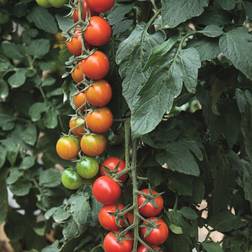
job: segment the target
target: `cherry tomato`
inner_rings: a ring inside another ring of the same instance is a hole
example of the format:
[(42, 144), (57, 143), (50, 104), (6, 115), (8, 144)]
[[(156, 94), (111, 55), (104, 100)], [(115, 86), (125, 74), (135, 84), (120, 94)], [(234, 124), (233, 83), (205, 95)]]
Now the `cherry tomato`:
[(111, 178), (107, 176), (102, 176), (98, 178), (97, 178), (93, 185), (92, 190), (93, 195), (97, 201), (103, 204), (104, 205), (110, 205), (116, 203), (116, 202), (119, 198), (121, 195), (121, 189), (118, 183), (116, 182)]
[[(138, 248), (137, 252), (150, 252), (150, 250), (146, 247), (144, 245), (140, 245)], [(161, 248), (156, 246), (155, 246), (150, 247), (154, 250), (156, 251), (154, 252), (162, 252)]]
[(73, 116), (70, 120), (69, 123), (69, 127), (71, 131), (71, 133), (75, 135), (76, 136), (82, 136), (85, 132), (85, 127), (84, 129), (85, 122), (82, 118), (77, 116)]
[(36, 0), (37, 4), (42, 7), (47, 8), (51, 7), (51, 5), (48, 0)]
[[(120, 173), (125, 167), (126, 166), (125, 161), (122, 160), (116, 157), (112, 156), (104, 160), (104, 161), (100, 167), (100, 173), (103, 177), (103, 175), (108, 175), (109, 177), (110, 170), (113, 173)], [(127, 174), (123, 174), (125, 175), (120, 176), (119, 180), (124, 183), (127, 178)]]
[(84, 75), (81, 67), (80, 64), (77, 64), (75, 68), (73, 70), (71, 74), (73, 80), (77, 83), (81, 82), (84, 78)]
[(76, 56), (77, 56), (81, 55), (82, 51), (81, 33), (80, 29), (76, 29), (75, 33), (74, 33), (72, 38), (68, 41), (66, 43), (67, 48), (70, 53)]
[(86, 94), (85, 92), (81, 92), (81, 93), (76, 94), (78, 95), (73, 96), (73, 103), (76, 109), (80, 108), (81, 107), (85, 108), (84, 107), (84, 104), (85, 106), (87, 100), (86, 99)]
[(105, 237), (103, 243), (103, 248), (105, 252), (130, 252), (132, 251), (133, 243), (132, 235), (130, 234), (129, 233), (124, 236), (122, 240), (118, 240), (119, 236), (119, 232), (109, 232)]
[(99, 164), (97, 160), (93, 158), (89, 157), (84, 157), (80, 160), (78, 161), (76, 166), (77, 172), (81, 177), (86, 179), (90, 179), (96, 176), (99, 170)]
[(106, 138), (102, 135), (96, 134), (85, 134), (81, 139), (81, 149), (83, 152), (85, 154), (89, 156), (96, 156), (100, 155), (104, 152), (106, 148), (107, 142)]
[(87, 59), (82, 60), (82, 69), (85, 76), (93, 80), (98, 80), (102, 79), (108, 74), (109, 70), (109, 62), (108, 58), (104, 53), (100, 51), (96, 51), (96, 52), (86, 58)]
[(88, 5), (90, 9), (90, 10), (94, 11), (98, 13), (105, 12), (111, 9), (114, 5), (114, 0), (87, 0)]
[[(82, 20), (85, 20), (87, 12), (88, 7), (87, 6), (86, 0), (82, 0)], [(77, 8), (75, 9), (74, 9), (72, 17), (74, 22), (76, 22), (74, 23), (78, 22), (79, 18), (78, 16), (78, 12)]]
[(90, 18), (90, 20), (89, 24), (87, 27), (84, 33), (84, 37), (86, 42), (90, 45), (93, 46), (101, 46), (107, 44), (110, 40), (112, 34), (112, 30), (110, 25), (109, 24), (104, 18), (98, 16), (94, 16)]
[[(149, 200), (143, 195), (138, 195), (138, 200), (137, 198), (139, 210), (140, 214), (146, 217), (154, 217), (160, 214), (164, 207), (164, 201), (162, 196), (161, 195), (157, 196), (152, 200), (150, 200), (146, 205), (145, 203)], [(159, 193), (151, 189), (144, 189), (140, 191), (151, 196), (152, 195), (154, 196), (158, 194)]]
[(111, 112), (108, 108), (104, 107), (102, 108), (98, 108), (91, 112), (89, 112), (85, 118), (86, 124), (89, 129), (95, 133), (104, 133), (108, 131), (112, 125), (113, 123), (113, 116)]
[(102, 107), (106, 105), (111, 101), (112, 95), (112, 89), (110, 85), (107, 81), (103, 80), (102, 80), (94, 82), (91, 86), (90, 86), (86, 92), (87, 99), (88, 103), (96, 107)]
[(80, 148), (79, 147), (79, 142), (77, 138), (73, 136), (62, 136), (57, 142), (56, 147), (56, 151), (57, 153), (62, 159), (67, 160), (71, 160), (76, 158), (78, 154)]
[(133, 213), (129, 212), (128, 214), (127, 212), (127, 220), (129, 225), (133, 224), (134, 220), (134, 216)]
[(82, 181), (80, 177), (73, 168), (69, 168), (65, 169), (61, 176), (61, 180), (64, 187), (71, 190), (75, 190), (79, 188), (82, 184)]
[(53, 7), (58, 8), (62, 7), (66, 4), (67, 0), (48, 0), (48, 1)]
[[(148, 218), (147, 221), (151, 221), (157, 227), (154, 227), (150, 233), (145, 236), (147, 232), (148, 232), (147, 227), (141, 227), (140, 230), (141, 235), (143, 239), (147, 242), (152, 245), (160, 245), (164, 243), (167, 239), (169, 235), (169, 230), (167, 225), (164, 221), (164, 220), (159, 218), (151, 217), (152, 218)], [(144, 222), (144, 225), (148, 225), (147, 222)]]

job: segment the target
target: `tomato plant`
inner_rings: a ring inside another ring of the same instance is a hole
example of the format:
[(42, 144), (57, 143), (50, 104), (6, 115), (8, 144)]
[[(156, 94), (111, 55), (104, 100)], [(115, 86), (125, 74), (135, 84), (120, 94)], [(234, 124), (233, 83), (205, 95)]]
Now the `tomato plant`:
[(77, 162), (76, 167), (77, 172), (81, 177), (86, 179), (90, 179), (94, 177), (98, 174), (99, 170), (99, 164), (96, 159), (88, 157), (83, 157)]
[(64, 170), (61, 176), (61, 180), (64, 187), (70, 190), (74, 190), (78, 189), (82, 185), (82, 181), (79, 175), (72, 169), (74, 168), (66, 168), (68, 169)]

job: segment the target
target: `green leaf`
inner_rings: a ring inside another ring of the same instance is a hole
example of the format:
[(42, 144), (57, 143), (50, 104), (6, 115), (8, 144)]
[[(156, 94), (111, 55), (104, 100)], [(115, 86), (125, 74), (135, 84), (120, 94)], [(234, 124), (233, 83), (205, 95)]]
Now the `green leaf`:
[(215, 38), (213, 37), (218, 37), (223, 34), (223, 28), (220, 27), (216, 25), (210, 25), (206, 26), (203, 30), (197, 32), (200, 33), (201, 33), (208, 37), (210, 37)]
[(41, 252), (60, 252), (60, 249), (58, 248), (59, 244), (60, 243), (56, 240), (53, 244), (42, 249)]
[(41, 58), (42, 57), (48, 53), (50, 48), (50, 41), (46, 39), (35, 39), (37, 40), (32, 40), (30, 45), (27, 48), (27, 52), (31, 55), (37, 58)]
[(58, 111), (54, 109), (56, 108), (50, 107), (48, 111), (46, 113), (44, 119), (44, 123), (47, 128), (51, 129), (55, 128), (58, 124)]
[(25, 83), (26, 79), (26, 69), (18, 69), (15, 73), (8, 78), (8, 83), (14, 88), (20, 87), (21, 86)]
[(44, 80), (43, 80), (41, 85), (42, 87), (47, 86), (53, 86), (51, 85), (55, 84), (56, 81), (57, 80), (51, 77), (48, 78)]
[(169, 225), (169, 230), (170, 228), (171, 232), (177, 235), (179, 235), (183, 234), (183, 232), (182, 228), (174, 224), (170, 224), (172, 225)]
[(6, 101), (7, 96), (8, 98), (9, 93), (9, 89), (8, 85), (4, 80), (0, 80), (0, 102), (2, 102)]
[(8, 185), (10, 185), (16, 183), (18, 179), (22, 177), (24, 173), (23, 172), (23, 171), (18, 168), (13, 167), (13, 168), (10, 169), (10, 172), (8, 177), (6, 181)]
[(35, 125), (31, 124), (27, 125), (21, 136), (21, 137), (25, 143), (26, 143), (33, 146), (36, 143), (37, 139), (37, 129)]
[(54, 34), (58, 32), (58, 30), (57, 25), (53, 16), (49, 13), (47, 9), (39, 7), (35, 7), (30, 13), (27, 18), (28, 18), (29, 21), (34, 23), (37, 27), (38, 28), (50, 33)]
[(56, 15), (56, 18), (58, 25), (60, 29), (63, 33), (67, 32), (68, 29), (73, 26), (74, 22), (73, 24), (73, 21), (71, 17), (59, 16), (61, 15)]
[(63, 231), (63, 235), (65, 240), (69, 240), (79, 236), (79, 232), (78, 227), (74, 220), (72, 220), (68, 222), (64, 227)]
[(1, 113), (0, 111), (0, 126), (2, 129), (7, 131), (13, 129), (13, 128), (15, 125), (15, 119), (16, 121), (15, 117), (12, 116), (6, 113)]
[(1, 144), (0, 147), (0, 168), (2, 168), (5, 163), (6, 159), (7, 152), (6, 148), (4, 148)]
[(236, 1), (234, 0), (216, 0), (216, 2), (225, 10), (229, 10), (227, 11), (234, 9), (236, 4)]
[(42, 113), (46, 112), (48, 109), (48, 107), (46, 103), (45, 103), (37, 102), (39, 103), (34, 103), (31, 107), (29, 111), (29, 114), (33, 122), (35, 122), (41, 119)]
[(11, 183), (10, 189), (14, 195), (19, 196), (24, 196), (28, 194), (29, 193), (31, 188), (32, 188), (32, 184), (29, 182), (25, 180), (18, 180), (16, 183), (12, 184)]
[(198, 216), (192, 208), (186, 207), (181, 208), (179, 211), (186, 219), (192, 220), (196, 220), (198, 217)]
[(220, 244), (208, 241), (206, 241), (202, 243), (202, 246), (206, 252), (223, 252), (223, 250), (221, 246), (220, 245)]
[(26, 170), (27, 169), (32, 168), (30, 167), (34, 166), (35, 162), (35, 157), (33, 156), (26, 156), (22, 161), (20, 165), (20, 169)]
[(63, 223), (71, 216), (70, 212), (65, 209), (64, 206), (61, 206), (57, 208), (53, 215), (53, 218), (56, 223)]
[(11, 67), (12, 69), (12, 66), (9, 60), (1, 55), (0, 56), (0, 72), (4, 72), (10, 69)]
[(21, 51), (17, 44), (12, 43), (8, 42), (4, 41), (6, 42), (2, 42), (1, 46), (2, 50), (6, 57), (11, 58), (9, 59), (14, 59), (21, 60), (24, 56)]
[(250, 57), (250, 53), (252, 50), (252, 35), (244, 28), (236, 28), (224, 34), (220, 39), (220, 48), (224, 55), (232, 62), (235, 67), (243, 73), (250, 79), (252, 79), (252, 58)]
[(61, 181), (61, 179), (60, 172), (58, 170), (54, 169), (48, 169), (44, 171), (41, 171), (40, 173), (39, 180), (39, 184), (44, 187), (52, 188), (57, 186), (60, 185)]
[(182, 0), (178, 1), (174, 0), (162, 0), (162, 7), (161, 11), (162, 17), (162, 25), (165, 27), (173, 28), (185, 21), (192, 18), (193, 17), (198, 16), (204, 11), (204, 7), (208, 7), (208, 1), (206, 0)]
[(8, 210), (8, 195), (6, 183), (6, 171), (0, 173), (0, 200), (0, 224), (2, 224), (5, 220), (7, 216)]

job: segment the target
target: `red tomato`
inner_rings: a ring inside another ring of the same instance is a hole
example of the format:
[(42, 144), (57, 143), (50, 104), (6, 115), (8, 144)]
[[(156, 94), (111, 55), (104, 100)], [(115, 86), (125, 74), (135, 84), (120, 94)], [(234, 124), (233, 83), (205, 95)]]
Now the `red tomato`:
[(119, 232), (109, 232), (105, 237), (103, 243), (103, 248), (105, 252), (130, 252), (132, 251), (133, 243), (132, 235), (130, 234), (129, 233), (124, 236), (124, 239), (119, 241), (118, 239), (119, 235)]
[[(164, 243), (167, 239), (169, 235), (169, 230), (167, 225), (164, 221), (164, 220), (159, 218), (151, 217), (152, 218), (148, 218), (147, 221), (151, 221), (157, 227), (154, 227), (150, 233), (145, 237), (146, 233), (148, 232), (147, 227), (141, 227), (140, 230), (141, 235), (143, 239), (147, 242), (152, 245), (160, 245)], [(144, 222), (144, 225), (148, 225), (147, 222)]]
[(112, 97), (112, 89), (110, 85), (107, 81), (103, 80), (101, 80), (93, 83), (92, 84), (88, 89), (86, 92), (87, 99), (88, 103), (96, 107), (102, 107), (107, 105), (110, 101)]
[(72, 38), (68, 41), (66, 43), (67, 48), (70, 53), (76, 56), (77, 56), (81, 55), (82, 51), (81, 33), (82, 32), (78, 29), (77, 29), (74, 34)]
[(125, 217), (126, 216), (118, 217), (117, 221), (116, 218), (115, 213), (119, 213), (123, 208), (124, 210), (124, 205), (122, 204), (118, 204), (114, 205), (110, 205), (102, 207), (99, 212), (98, 217), (99, 222), (102, 227), (107, 230), (112, 231), (118, 231), (119, 229), (120, 228), (126, 226), (127, 222), (127, 221)]
[(86, 124), (87, 126), (92, 132), (97, 133), (104, 133), (108, 131), (112, 125), (113, 121), (113, 116), (111, 112), (108, 108), (104, 107), (105, 108), (100, 108), (96, 109), (93, 111), (89, 112), (85, 118)]
[(98, 13), (105, 12), (111, 9), (114, 5), (114, 0), (87, 0), (88, 5), (90, 9), (90, 10), (94, 11)]
[[(140, 245), (138, 248), (137, 252), (150, 252), (150, 250), (143, 245)], [(155, 246), (150, 247), (157, 252), (162, 252), (161, 248), (156, 246)]]
[[(154, 217), (160, 214), (164, 207), (164, 201), (162, 196), (158, 196), (152, 200), (150, 200), (146, 205), (145, 202), (149, 200), (143, 195), (138, 195), (138, 205), (140, 214), (146, 217)], [(151, 196), (152, 195), (154, 196), (158, 194), (159, 193), (151, 189), (144, 189), (140, 191)]]
[(91, 79), (94, 80), (98, 80), (102, 79), (107, 75), (109, 71), (109, 67), (110, 67), (108, 58), (104, 53), (100, 51), (96, 51), (96, 52), (86, 58), (87, 59), (82, 60), (82, 68), (85, 75), (86, 76)]
[[(112, 156), (104, 160), (104, 161), (100, 167), (100, 173), (102, 176), (105, 175), (109, 175), (109, 170), (113, 173), (118, 173), (122, 171), (125, 167), (126, 166), (125, 161), (122, 160), (116, 157)], [(124, 183), (127, 178), (127, 174), (123, 174), (125, 175), (120, 176), (119, 180)]]
[(84, 75), (82, 69), (80, 65), (80, 64), (79, 62), (73, 70), (71, 74), (73, 80), (77, 83), (81, 82), (84, 78)]
[[(82, 19), (85, 20), (87, 12), (87, 8), (88, 10), (86, 0), (82, 0)], [(74, 10), (72, 18), (73, 16), (73, 20), (75, 23), (78, 22), (79, 17), (78, 16), (78, 12), (77, 8), (75, 9)]]
[(121, 189), (118, 183), (113, 180), (113, 179), (107, 176), (103, 176), (96, 179), (93, 185), (92, 190), (93, 195), (97, 201), (105, 205), (108, 205), (116, 203), (116, 202), (119, 198), (121, 195)]
[(90, 22), (85, 31), (84, 34), (85, 41), (90, 45), (93, 46), (101, 46), (107, 44), (110, 40), (112, 34), (112, 30), (109, 24), (104, 18), (97, 16), (93, 16), (92, 18), (91, 16)]

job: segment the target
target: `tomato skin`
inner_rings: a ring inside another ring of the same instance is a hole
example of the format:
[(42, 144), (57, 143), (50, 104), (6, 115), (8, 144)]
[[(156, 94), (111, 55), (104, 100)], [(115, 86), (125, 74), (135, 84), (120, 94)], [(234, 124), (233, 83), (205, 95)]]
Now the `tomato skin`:
[(79, 142), (77, 138), (73, 136), (62, 136), (57, 142), (56, 147), (56, 151), (57, 153), (62, 159), (67, 160), (72, 160), (76, 158), (78, 154), (80, 149), (79, 146)]
[(76, 168), (77, 172), (81, 177), (86, 179), (90, 179), (94, 177), (98, 174), (99, 169), (99, 165), (97, 160), (93, 158), (88, 157), (84, 157), (79, 161), (77, 163)]
[(98, 214), (98, 219), (101, 226), (105, 229), (111, 231), (118, 231), (120, 227), (121, 227), (125, 226), (126, 222), (126, 221), (125, 217), (119, 218), (118, 221), (120, 225), (118, 226), (116, 222), (116, 216), (112, 215), (115, 214), (117, 212), (119, 213), (125, 206), (122, 204), (117, 204), (113, 205), (103, 206), (100, 210)]
[[(154, 222), (157, 226), (154, 228), (152, 230), (149, 235), (145, 237), (146, 231), (147, 233), (147, 228), (145, 227), (141, 227), (140, 230), (141, 235), (143, 239), (147, 242), (152, 245), (160, 245), (164, 243), (167, 239), (169, 236), (169, 230), (167, 225), (164, 221), (163, 219), (159, 218), (151, 217), (146, 220)], [(147, 223), (145, 223), (143, 224), (147, 225)]]
[(81, 55), (82, 51), (81, 33), (82, 32), (78, 29), (77, 29), (74, 34), (72, 38), (68, 41), (66, 43), (67, 48), (70, 53), (76, 56), (77, 56)]
[(75, 68), (73, 70), (71, 74), (72, 78), (76, 83), (80, 83), (84, 78), (84, 75), (81, 67), (80, 64), (77, 64)]
[(67, 0), (48, 0), (48, 1), (53, 7), (58, 8), (62, 7), (66, 4)]
[[(109, 172), (106, 169), (106, 168), (112, 171), (112, 172), (119, 173), (126, 167), (125, 161), (113, 156), (112, 156), (104, 160), (104, 161), (100, 167), (100, 173), (103, 177), (105, 175), (109, 176)], [(120, 176), (119, 180), (122, 182), (125, 182), (127, 178), (127, 174), (123, 174), (125, 175)]]
[(85, 154), (92, 157), (100, 155), (104, 152), (106, 148), (107, 142), (106, 138), (102, 135), (96, 134), (92, 134), (86, 134), (82, 136), (81, 141), (81, 149), (83, 152)]
[(128, 233), (129, 234), (126, 234), (123, 240), (119, 241), (117, 241), (117, 237), (119, 236), (119, 232), (109, 232), (105, 237), (103, 243), (103, 248), (105, 252), (130, 252), (132, 251), (133, 243), (132, 235)]
[(88, 5), (90, 9), (90, 10), (94, 11), (98, 13), (105, 12), (109, 10), (114, 6), (114, 2), (116, 1), (112, 0), (87, 0)]
[(102, 79), (108, 74), (110, 65), (109, 62), (108, 58), (104, 53), (100, 51), (96, 51), (96, 52), (81, 61), (82, 69), (86, 77), (93, 80), (100, 80)]
[(37, 4), (42, 7), (47, 8), (51, 7), (51, 5), (48, 0), (36, 0)]
[(80, 177), (73, 168), (68, 168), (64, 170), (61, 176), (61, 181), (64, 187), (70, 190), (74, 190), (78, 189), (82, 185), (82, 181)]
[(98, 16), (94, 16), (90, 18), (90, 20), (89, 24), (87, 27), (84, 33), (84, 37), (86, 42), (90, 45), (93, 46), (101, 46), (107, 44), (110, 40), (112, 34), (112, 30), (110, 25), (109, 24), (104, 18)]
[(93, 185), (92, 190), (93, 195), (97, 201), (103, 204), (104, 205), (108, 205), (115, 204), (121, 195), (121, 190), (120, 185), (111, 178), (107, 176), (102, 176), (98, 178), (97, 178)]
[(71, 133), (75, 135), (75, 136), (79, 136), (79, 137), (83, 135), (85, 133), (85, 129), (84, 126), (85, 122), (82, 118), (77, 116), (73, 116), (70, 120), (69, 123), (69, 127), (71, 131)]
[(81, 92), (81, 93), (76, 94), (78, 95), (73, 96), (73, 103), (76, 109), (80, 108), (81, 107), (85, 108), (84, 107), (84, 104), (85, 106), (87, 100), (86, 95), (86, 93), (85, 92)]
[[(147, 250), (149, 249), (144, 246), (144, 245), (140, 245), (138, 248), (137, 252), (148, 252), (151, 250)], [(152, 246), (152, 249), (156, 251), (157, 252), (162, 252), (161, 248), (156, 246)]]
[(87, 126), (92, 132), (97, 133), (104, 133), (108, 131), (112, 125), (113, 123), (113, 116), (111, 112), (107, 107), (102, 107), (104, 108), (99, 108), (94, 110), (94, 111), (89, 112), (85, 118), (86, 124)]
[(103, 80), (102, 80), (94, 82), (91, 86), (90, 86), (86, 92), (87, 99), (88, 103), (96, 107), (101, 107), (105, 106), (111, 101), (112, 97), (112, 89), (110, 85), (107, 81)]
[[(164, 207), (164, 201), (162, 196), (161, 195), (156, 197), (154, 200), (156, 205), (156, 208), (155, 205), (149, 201), (146, 205), (142, 206), (146, 200), (146, 197), (142, 195), (138, 195), (137, 202), (138, 200), (139, 213), (144, 216), (147, 217), (154, 217), (160, 214)], [(152, 195), (156, 196), (155, 195), (159, 193), (155, 191), (151, 189), (151, 190), (146, 188), (140, 191), (146, 194)]]

